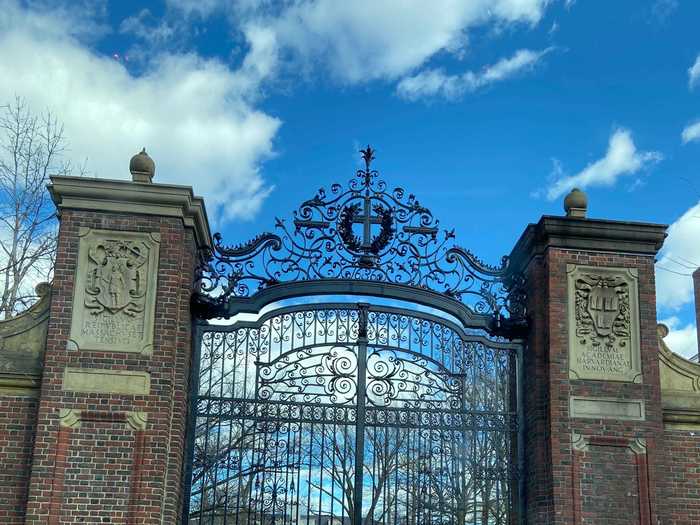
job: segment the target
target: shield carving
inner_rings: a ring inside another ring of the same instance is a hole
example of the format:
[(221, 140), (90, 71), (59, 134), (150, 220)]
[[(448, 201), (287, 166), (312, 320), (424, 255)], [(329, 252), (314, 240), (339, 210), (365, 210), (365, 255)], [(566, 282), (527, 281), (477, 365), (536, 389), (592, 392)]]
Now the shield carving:
[(607, 285), (606, 281), (600, 280), (598, 284), (590, 289), (588, 297), (587, 310), (593, 321), (596, 331), (600, 336), (607, 337), (612, 333), (614, 323), (619, 313), (620, 308), (620, 304), (616, 289)]
[(95, 315), (106, 311), (112, 314), (122, 311), (132, 317), (144, 310), (145, 292), (145, 286), (142, 269), (147, 260), (141, 249), (137, 244), (126, 241), (108, 241), (101, 243), (89, 250), (89, 261), (92, 267), (86, 288), (86, 295), (85, 306)]

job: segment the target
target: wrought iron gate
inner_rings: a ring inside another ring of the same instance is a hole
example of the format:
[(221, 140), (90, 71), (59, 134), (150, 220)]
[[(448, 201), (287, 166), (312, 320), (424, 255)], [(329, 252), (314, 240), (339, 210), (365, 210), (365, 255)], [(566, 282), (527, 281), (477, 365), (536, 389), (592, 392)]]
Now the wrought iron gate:
[[(195, 367), (189, 454), (189, 504), (183, 524), (298, 524), (333, 525), (514, 524), (520, 522), (522, 431), (520, 401), (523, 315), (516, 277), (508, 274), (506, 260), (500, 268), (486, 267), (468, 252), (450, 244), (451, 231), (439, 239), (436, 219), (410, 195), (405, 201), (402, 189), (387, 193), (370, 168), (372, 149), (362, 152), (367, 164), (347, 191), (334, 185), (331, 199), (322, 191), (296, 212), (293, 233), (278, 219), (283, 235), (266, 234), (241, 247), (227, 248), (217, 239), (216, 253), (207, 255), (202, 271), (203, 292), (193, 306), (202, 320), (197, 325), (195, 350), (199, 367)], [(231, 325), (211, 324), (203, 318), (235, 317)], [(341, 296), (337, 302), (317, 302), (321, 295)], [(353, 234), (353, 224), (362, 226), (362, 236)], [(279, 301), (299, 303), (285, 307)], [(373, 237), (373, 224), (381, 230)]]

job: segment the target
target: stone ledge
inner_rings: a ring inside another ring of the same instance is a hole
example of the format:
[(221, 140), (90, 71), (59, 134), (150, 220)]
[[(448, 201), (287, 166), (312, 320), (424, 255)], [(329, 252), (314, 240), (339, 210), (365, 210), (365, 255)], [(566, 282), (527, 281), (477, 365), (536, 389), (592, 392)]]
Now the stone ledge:
[(122, 423), (126, 423), (127, 427), (136, 432), (143, 432), (147, 429), (148, 413), (140, 411), (114, 412), (103, 412), (87, 411), (70, 408), (59, 408), (59, 425), (63, 428), (72, 430), (80, 428), (83, 421)]
[(641, 399), (625, 399), (594, 397), (570, 396), (570, 418), (593, 419), (601, 419), (632, 420), (641, 421), (645, 420), (645, 402)]
[(38, 397), (42, 378), (38, 375), (0, 373), (0, 396), (34, 397)]
[(605, 252), (654, 256), (661, 247), (666, 236), (667, 225), (647, 223), (553, 216), (542, 216), (538, 223), (528, 225), (511, 252), (510, 257), (514, 273), (522, 271), (533, 257), (541, 255), (550, 247), (595, 252)]
[(700, 430), (700, 393), (691, 393), (683, 391), (673, 390), (662, 390), (662, 402), (664, 427), (669, 428), (683, 430)]
[(664, 424), (666, 428), (685, 430), (700, 430), (700, 364), (692, 362), (671, 351), (663, 339), (668, 333), (668, 328), (660, 323), (657, 328), (659, 348), (659, 365), (662, 403)]
[(66, 176), (53, 176), (48, 188), (57, 209), (72, 209), (153, 215), (182, 218), (185, 226), (194, 229), (196, 246), (210, 248), (212, 244), (211, 233), (204, 201), (201, 197), (195, 196), (191, 187), (178, 185), (139, 183), (127, 181)]
[(64, 371), (62, 390), (85, 393), (119, 394), (130, 395), (150, 395), (150, 373), (141, 371), (119, 370), (84, 368), (86, 369), (68, 367)]

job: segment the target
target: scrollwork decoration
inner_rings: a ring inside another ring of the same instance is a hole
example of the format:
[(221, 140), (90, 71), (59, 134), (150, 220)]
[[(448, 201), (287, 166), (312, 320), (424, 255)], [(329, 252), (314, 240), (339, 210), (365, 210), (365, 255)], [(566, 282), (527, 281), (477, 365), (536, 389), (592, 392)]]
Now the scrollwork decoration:
[(455, 244), (454, 230), (440, 229), (439, 220), (411, 194), (407, 194), (401, 187), (390, 190), (371, 165), (375, 151), (369, 146), (361, 151), (365, 165), (347, 185), (333, 184), (328, 192), (322, 187), (315, 197), (303, 203), (294, 213), (292, 223), (276, 218), (276, 233), (263, 233), (249, 242), (236, 246), (226, 246), (220, 233), (215, 235), (213, 251), (204, 254), (197, 274), (199, 293), (195, 301), (204, 306), (204, 314), (221, 315), (222, 308), (231, 298), (250, 296), (265, 288), (284, 282), (336, 279), (377, 281), (407, 285), (434, 291), (462, 301), (477, 313), (511, 319), (522, 315), (522, 295), (510, 293), (509, 262), (507, 257), (503, 257), (499, 266), (488, 266), (469, 251)]

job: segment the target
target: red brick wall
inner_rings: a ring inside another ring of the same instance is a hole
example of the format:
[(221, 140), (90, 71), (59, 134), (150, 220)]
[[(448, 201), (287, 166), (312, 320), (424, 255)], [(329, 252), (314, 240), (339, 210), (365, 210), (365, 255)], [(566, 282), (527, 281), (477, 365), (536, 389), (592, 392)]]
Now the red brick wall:
[[(186, 424), (188, 379), (191, 352), (189, 307), (195, 250), (192, 232), (184, 228), (181, 219), (149, 216), (62, 210), (60, 230), (38, 424), (26, 524), (91, 523), (146, 524), (177, 523), (182, 502), (181, 483)], [(154, 348), (151, 356), (123, 353), (67, 350), (66, 343), (70, 332), (74, 277), (78, 251), (78, 229), (82, 226), (94, 228), (160, 233), (159, 273), (155, 313)], [(151, 390), (148, 396), (85, 394), (61, 391), (62, 375), (66, 366), (148, 371), (151, 375)], [(83, 410), (83, 420), (78, 428), (66, 428), (59, 425), (60, 408)], [(129, 411), (146, 411), (148, 419), (145, 433), (136, 432), (126, 424), (125, 415)]]
[(2, 395), (0, 401), (0, 523), (7, 525), (19, 525), (24, 523), (29, 476), (31, 463), (38, 402), (37, 398)]
[[(572, 430), (584, 436), (602, 436), (630, 440), (643, 437), (647, 440), (649, 488), (647, 506), (654, 525), (657, 500), (655, 480), (662, 457), (656, 443), (662, 432), (662, 417), (660, 399), (653, 257), (606, 254), (551, 248), (541, 258), (533, 260), (528, 267), (529, 283), (529, 308), (533, 330), (526, 353), (525, 374), (527, 433), (527, 512), (530, 523), (604, 523), (606, 510), (598, 498), (581, 499), (581, 490), (575, 490), (573, 471), (581, 468), (580, 476), (596, 475), (596, 468), (578, 465), (571, 444)], [(569, 380), (567, 309), (567, 278), (566, 267), (568, 263), (581, 265), (638, 268), (639, 275), (640, 340), (643, 384)], [(586, 419), (569, 420), (569, 399), (571, 395), (644, 399), (646, 404), (646, 420), (642, 422)], [(625, 469), (619, 469), (619, 480), (610, 479), (611, 497), (621, 497), (629, 482)], [(582, 515), (590, 518), (575, 521), (574, 509), (577, 503), (581, 505)]]
[[(195, 249), (192, 233), (176, 218), (63, 210), (40, 403), (27, 398), (0, 397), (0, 451), (3, 467), (0, 471), (0, 523), (22, 524), (23, 503), (28, 493), (27, 524), (97, 523), (130, 524), (175, 524), (179, 521), (191, 346), (191, 322), (189, 308)], [(675, 525), (700, 523), (700, 431), (694, 436), (687, 431), (663, 431), (660, 400), (653, 258), (649, 256), (619, 255), (550, 248), (530, 262), (525, 271), (529, 286), (528, 307), (532, 328), (525, 353), (526, 469), (526, 510), (529, 524), (604, 524), (629, 523)], [(67, 349), (78, 248), (79, 227), (160, 233), (161, 237), (153, 355), (149, 356), (112, 352), (93, 352)], [(637, 268), (639, 273), (640, 338), (643, 384), (570, 380), (568, 370), (567, 281), (566, 264)], [(151, 374), (151, 395), (144, 396), (69, 393), (61, 390), (63, 371), (67, 366), (147, 371)], [(645, 399), (646, 421), (569, 419), (569, 399), (571, 395)], [(146, 431), (136, 431), (127, 424), (126, 412), (143, 410), (148, 416)], [(59, 425), (59, 409), (81, 410), (81, 423), (73, 428)], [(574, 431), (589, 442), (585, 451), (575, 450), (570, 440)], [(638, 437), (646, 441), (646, 453), (635, 451), (633, 444)], [(31, 481), (27, 487), (27, 474), (31, 463)]]
[(582, 454), (578, 471), (579, 476), (577, 489), (581, 492), (577, 510), (581, 512), (580, 523), (616, 525), (640, 524), (640, 491), (637, 458), (626, 446), (613, 446), (589, 445), (588, 451)]
[[(530, 330), (524, 361), (525, 393), (525, 424), (526, 428), (525, 447), (527, 473), (526, 488), (526, 512), (528, 523), (553, 523), (552, 464), (552, 456), (550, 436), (549, 389), (549, 359), (547, 349), (547, 334), (545, 330)], [(546, 302), (549, 292), (546, 276), (548, 266), (545, 258), (536, 258), (527, 269), (526, 276), (529, 288), (527, 309), (530, 315), (530, 321), (533, 326), (544, 327), (548, 325), (548, 311)]]
[(700, 524), (700, 430), (691, 431), (673, 430), (666, 430), (664, 434), (666, 462), (662, 480), (666, 486), (666, 490), (661, 510), (663, 517), (661, 522), (665, 525), (693, 525)]

